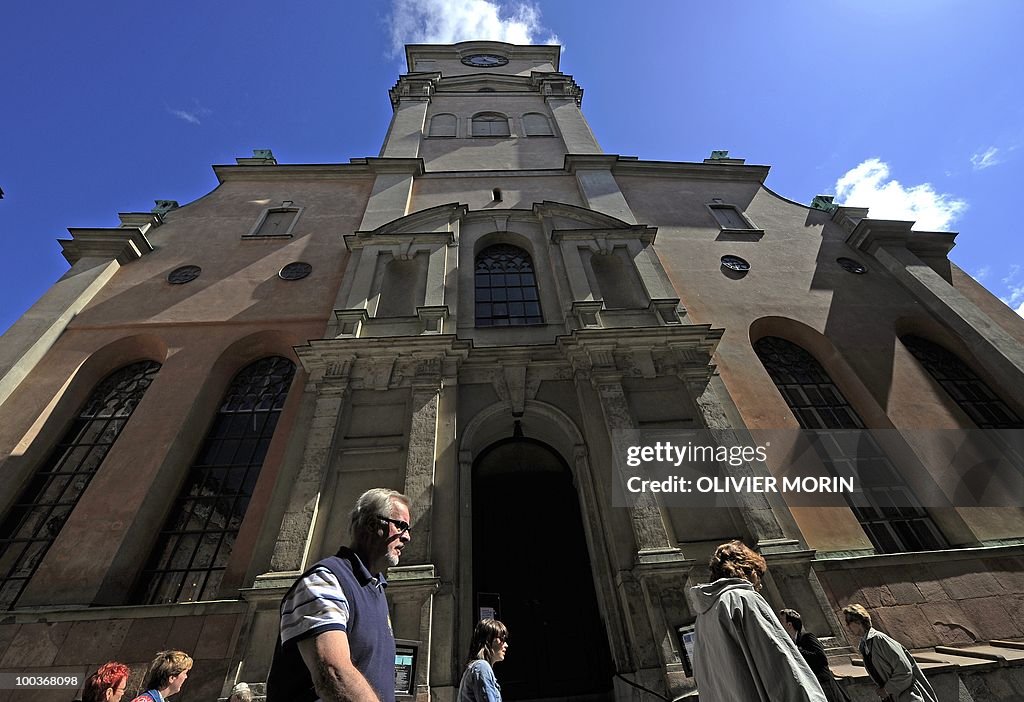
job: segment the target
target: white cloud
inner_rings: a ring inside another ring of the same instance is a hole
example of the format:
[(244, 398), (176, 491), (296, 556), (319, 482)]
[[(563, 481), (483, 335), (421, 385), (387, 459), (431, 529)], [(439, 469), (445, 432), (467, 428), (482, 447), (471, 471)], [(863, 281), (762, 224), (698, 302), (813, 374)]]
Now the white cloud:
[(976, 271), (972, 276), (979, 283), (984, 281), (988, 277), (991, 272), (991, 265), (986, 265)]
[(1017, 274), (1020, 270), (1020, 264), (1011, 264), (1009, 272), (1006, 277), (1002, 278), (1002, 283), (1008, 285), (1013, 281)]
[(871, 218), (882, 219), (911, 220), (916, 222), (913, 229), (944, 231), (967, 209), (967, 202), (951, 195), (938, 193), (929, 182), (908, 187), (891, 178), (888, 164), (875, 157), (863, 162), (840, 177), (836, 183), (837, 199), (844, 205), (859, 207), (869, 207)]
[(1002, 161), (996, 157), (999, 151), (998, 147), (992, 146), (982, 152), (978, 152), (972, 155), (970, 159), (972, 165), (975, 170), (981, 170), (996, 165)]
[[(406, 43), (436, 43), (447, 44), (470, 40), (494, 40), (517, 44), (558, 43), (558, 37), (541, 26), (540, 9), (528, 2), (514, 2), (502, 4), (488, 0), (393, 0), (390, 24), (393, 54), (400, 56)], [(545, 40), (538, 37), (545, 33), (549, 34)]]
[(1017, 276), (1021, 269), (1020, 264), (1012, 264), (1009, 269), (1009, 273), (1002, 279), (1002, 283), (1008, 287), (1008, 294), (1000, 297), (1003, 302), (1015, 310), (1019, 315), (1024, 316), (1024, 283), (1015, 283)]
[(202, 121), (198, 118), (202, 115), (209, 114), (210, 111), (204, 108), (197, 106), (195, 109), (191, 110), (180, 109), (167, 107), (167, 109), (170, 114), (191, 124), (200, 125)]

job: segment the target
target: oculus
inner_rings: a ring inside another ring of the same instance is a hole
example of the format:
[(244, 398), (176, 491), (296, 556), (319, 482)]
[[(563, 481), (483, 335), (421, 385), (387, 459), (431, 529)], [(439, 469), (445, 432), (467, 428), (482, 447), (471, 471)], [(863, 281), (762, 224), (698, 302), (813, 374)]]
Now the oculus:
[(746, 272), (750, 270), (750, 264), (744, 259), (740, 257), (732, 255), (726, 255), (721, 258), (721, 264), (723, 267), (736, 272)]
[(198, 278), (201, 272), (201, 267), (194, 265), (187, 265), (176, 268), (168, 274), (168, 282), (177, 285), (188, 283)]
[(851, 273), (856, 274), (865, 274), (868, 269), (863, 265), (855, 260), (844, 257), (840, 257), (835, 260), (842, 268)]
[(278, 274), (281, 279), (289, 281), (299, 280), (308, 276), (312, 270), (312, 265), (305, 262), (292, 262), (283, 267)]

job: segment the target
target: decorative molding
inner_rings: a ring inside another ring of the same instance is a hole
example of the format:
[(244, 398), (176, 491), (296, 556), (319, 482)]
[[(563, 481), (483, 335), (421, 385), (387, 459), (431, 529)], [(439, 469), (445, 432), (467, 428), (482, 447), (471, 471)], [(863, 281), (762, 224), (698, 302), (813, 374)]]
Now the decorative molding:
[(402, 75), (389, 91), (389, 95), (393, 109), (397, 108), (402, 100), (429, 100), (434, 93), (438, 82), (441, 78), (441, 74), (436, 72), (429, 73), (412, 73)]
[(338, 338), (359, 338), (362, 328), (367, 322), (369, 318), (368, 310), (364, 309), (353, 309), (343, 310), (337, 309), (333, 311), (339, 326), (339, 331)]
[(468, 356), (471, 344), (451, 335), (431, 334), (419, 336), (407, 337), (322, 339), (310, 341), (307, 345), (295, 347), (295, 351), (305, 370), (312, 375), (344, 370), (351, 388), (383, 390), (405, 387), (451, 384), (456, 382), (459, 365)]
[(604, 307), (604, 303), (602, 299), (595, 301), (574, 301), (572, 304), (572, 311), (580, 327), (584, 329), (594, 329), (603, 328), (603, 323), (601, 319), (601, 312)]
[(72, 238), (58, 240), (62, 247), (62, 252), (67, 261), (73, 265), (82, 258), (95, 257), (115, 260), (123, 265), (140, 258), (154, 249), (148, 240), (142, 228), (124, 226), (115, 228), (68, 228)]
[(422, 334), (443, 334), (449, 315), (449, 310), (447, 306), (422, 306), (416, 308), (418, 317), (423, 325)]
[(711, 359), (724, 330), (712, 328), (708, 325), (680, 325), (630, 329), (628, 335), (617, 329), (582, 329), (558, 340), (558, 346), (569, 360), (576, 375), (594, 379), (610, 377), (640, 377), (649, 378), (673, 375), (687, 383), (699, 386), (706, 384), (716, 369)]

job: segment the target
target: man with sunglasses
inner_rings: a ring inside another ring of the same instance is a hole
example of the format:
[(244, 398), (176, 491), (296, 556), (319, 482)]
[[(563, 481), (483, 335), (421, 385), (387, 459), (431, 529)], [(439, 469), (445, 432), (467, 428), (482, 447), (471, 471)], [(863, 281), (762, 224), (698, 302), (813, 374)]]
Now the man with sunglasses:
[(351, 547), (341, 547), (337, 555), (320, 561), (302, 575), (284, 597), (281, 607), (281, 630), (268, 681), (267, 702), (348, 702), (394, 702), (395, 647), (384, 590), (387, 584), (384, 574), (388, 567), (398, 565), (402, 549), (410, 540), (410, 500), (394, 490), (374, 488), (360, 496), (351, 514)]

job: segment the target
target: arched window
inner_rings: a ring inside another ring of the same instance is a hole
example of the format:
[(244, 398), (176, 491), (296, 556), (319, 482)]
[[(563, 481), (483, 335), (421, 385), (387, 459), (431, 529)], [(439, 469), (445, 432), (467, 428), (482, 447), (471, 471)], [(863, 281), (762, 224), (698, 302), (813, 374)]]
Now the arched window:
[(535, 276), (530, 255), (522, 249), (508, 244), (497, 244), (486, 248), (477, 255), (475, 267), (475, 312), (476, 326), (482, 327), (539, 324), (543, 322)]
[(114, 372), (97, 386), (69, 428), (0, 523), (0, 607), (7, 610), (14, 605), (57, 535), (155, 377), (162, 365), (152, 361), (139, 361)]
[(841, 477), (855, 477), (855, 491), (845, 497), (878, 553), (930, 550), (946, 547), (946, 543), (932, 520), (869, 431), (842, 431), (865, 429), (862, 420), (815, 358), (803, 348), (779, 337), (765, 337), (753, 344), (756, 353), (821, 458), (832, 474)]
[(269, 357), (250, 364), (235, 376), (171, 511), (140, 581), (135, 601), (145, 604), (170, 603), (211, 599), (217, 596), (222, 577), (255, 486), (295, 371), (294, 363), (282, 357)]
[(553, 132), (550, 123), (545, 115), (538, 113), (528, 113), (523, 115), (523, 123), (526, 136), (552, 136)]
[(457, 119), (455, 115), (451, 114), (437, 114), (432, 117), (429, 130), (429, 136), (434, 137), (453, 137), (457, 136)]
[(979, 428), (1006, 429), (1017, 429), (1024, 428), (1021, 418), (996, 395), (987, 384), (956, 356), (944, 348), (917, 336), (908, 335), (901, 337), (901, 341), (918, 361)]
[(499, 113), (489, 112), (475, 115), (472, 119), (472, 135), (475, 137), (506, 137), (510, 136), (509, 124), (506, 116)]

